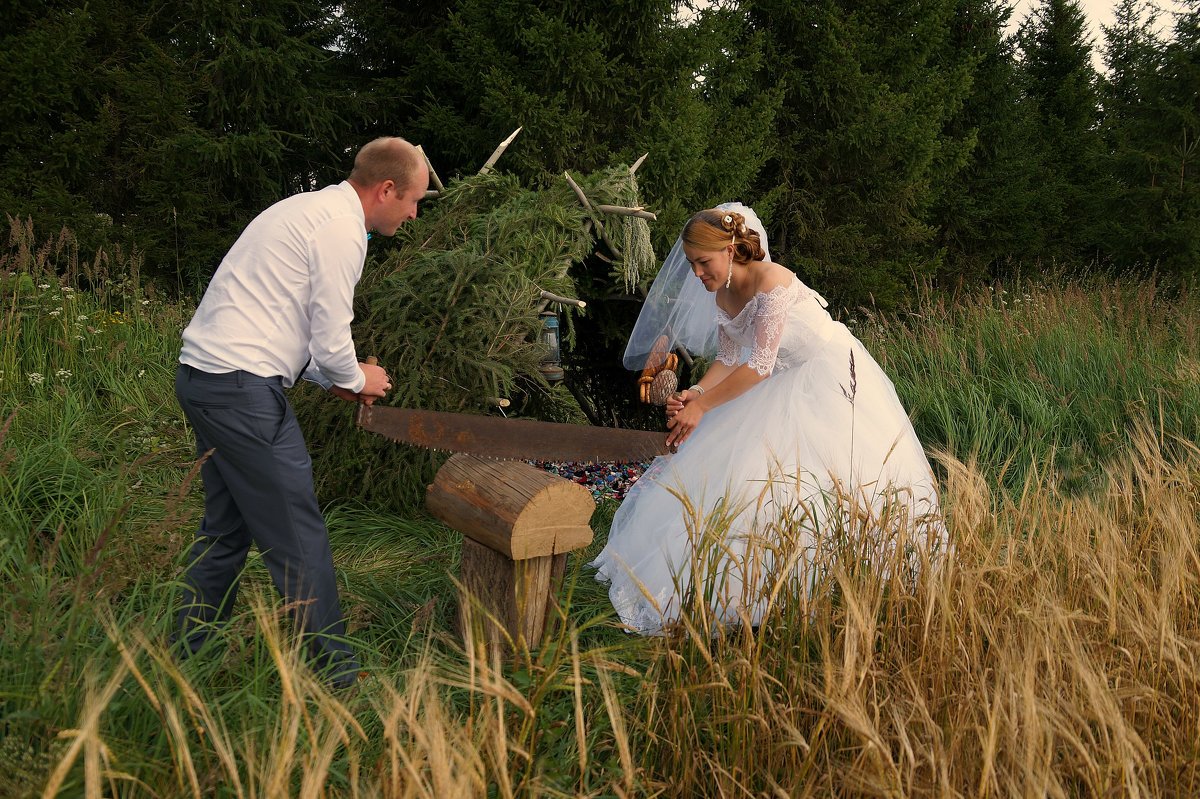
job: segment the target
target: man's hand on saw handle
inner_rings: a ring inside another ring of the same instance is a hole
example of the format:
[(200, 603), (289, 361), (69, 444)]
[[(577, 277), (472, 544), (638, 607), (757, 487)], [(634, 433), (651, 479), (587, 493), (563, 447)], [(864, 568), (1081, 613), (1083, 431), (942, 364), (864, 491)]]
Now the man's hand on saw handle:
[(382, 397), (392, 388), (391, 380), (385, 369), (377, 364), (376, 356), (369, 356), (365, 362), (360, 362), (359, 367), (365, 378), (365, 383), (363, 388), (360, 392), (356, 393), (339, 386), (334, 386), (330, 390), (334, 395), (351, 402), (361, 402), (369, 406)]

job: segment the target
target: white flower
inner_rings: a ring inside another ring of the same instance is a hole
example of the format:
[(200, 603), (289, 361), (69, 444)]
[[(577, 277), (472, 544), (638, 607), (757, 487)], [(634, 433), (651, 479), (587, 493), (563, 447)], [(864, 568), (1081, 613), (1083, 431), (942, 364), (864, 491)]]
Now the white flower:
[(47, 290), (50, 288), (50, 284), (46, 283), (40, 283), (42, 284), (38, 284), (38, 288), (42, 290)]
[(70, 294), (74, 292), (75, 291), (72, 287), (68, 286), (65, 286), (61, 289), (64, 294)]
[(149, 299), (145, 299), (140, 302), (144, 306), (151, 304)]
[(44, 376), (39, 373), (35, 372), (33, 373), (29, 373), (27, 377), (28, 381), (31, 386), (40, 386), (44, 381)]
[(85, 314), (81, 314), (77, 316), (77, 321), (82, 322), (87, 321), (89, 317)]
[(72, 372), (68, 370), (62, 369), (56, 370), (56, 377), (63, 380), (68, 379), (72, 376)]
[(76, 335), (75, 338), (78, 341), (82, 341), (86, 338), (82, 335)]
[(49, 312), (49, 315), (53, 317), (57, 317), (61, 315), (61, 309), (56, 309)]
[(143, 369), (138, 371), (137, 376), (138, 378), (142, 378), (145, 374), (145, 370)]

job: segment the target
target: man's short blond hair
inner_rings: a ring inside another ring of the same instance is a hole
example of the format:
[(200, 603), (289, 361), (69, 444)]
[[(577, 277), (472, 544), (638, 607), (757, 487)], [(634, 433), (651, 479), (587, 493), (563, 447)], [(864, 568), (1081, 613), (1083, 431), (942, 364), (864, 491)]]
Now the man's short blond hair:
[(410, 143), (401, 137), (381, 137), (367, 143), (358, 152), (348, 179), (359, 186), (370, 187), (390, 179), (402, 190), (406, 189), (414, 182), (421, 160), (419, 151)]

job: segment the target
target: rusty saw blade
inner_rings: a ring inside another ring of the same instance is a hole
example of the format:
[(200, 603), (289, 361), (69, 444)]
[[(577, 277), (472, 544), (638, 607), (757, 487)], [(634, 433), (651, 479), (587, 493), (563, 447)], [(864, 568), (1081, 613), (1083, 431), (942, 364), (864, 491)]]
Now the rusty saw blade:
[(509, 460), (615, 462), (643, 461), (668, 452), (665, 433), (548, 422), (381, 406), (359, 405), (356, 422), (362, 428), (390, 439), (430, 449), (468, 453), (487, 458)]

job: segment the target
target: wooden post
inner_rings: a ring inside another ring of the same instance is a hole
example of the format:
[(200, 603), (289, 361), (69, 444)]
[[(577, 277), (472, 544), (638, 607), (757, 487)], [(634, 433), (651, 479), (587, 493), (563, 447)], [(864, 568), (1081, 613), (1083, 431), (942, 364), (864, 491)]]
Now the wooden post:
[[(494, 621), (483, 621), (488, 639), (494, 644), (506, 638), (517, 648), (536, 648), (544, 632), (549, 612), (565, 571), (566, 553), (591, 544), (592, 532), (589, 523), (595, 504), (587, 488), (520, 461), (492, 461), (461, 453), (451, 457), (438, 472), (427, 492), (427, 507), (434, 516), (463, 534), (460, 582)], [(460, 609), (460, 619), (465, 620), (469, 614), (466, 607)]]

